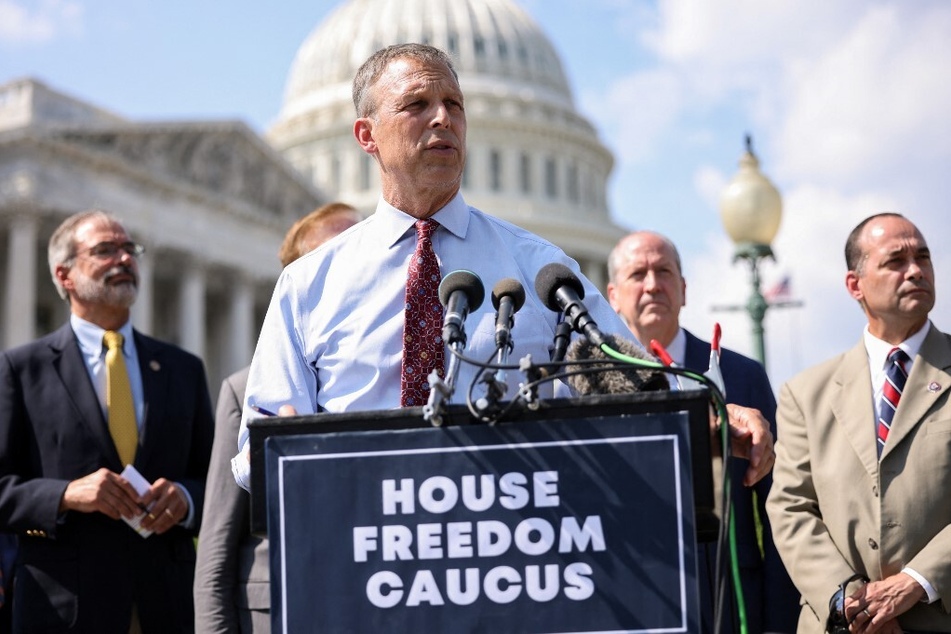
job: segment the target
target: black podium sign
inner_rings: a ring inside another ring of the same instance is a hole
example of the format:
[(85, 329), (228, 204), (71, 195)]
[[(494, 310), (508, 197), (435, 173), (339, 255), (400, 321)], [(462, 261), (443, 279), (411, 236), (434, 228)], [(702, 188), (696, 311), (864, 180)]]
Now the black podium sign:
[(338, 431), (269, 437), (265, 444), (274, 632), (699, 632), (689, 417), (685, 411), (650, 415), (577, 417), (565, 420), (376, 431)]

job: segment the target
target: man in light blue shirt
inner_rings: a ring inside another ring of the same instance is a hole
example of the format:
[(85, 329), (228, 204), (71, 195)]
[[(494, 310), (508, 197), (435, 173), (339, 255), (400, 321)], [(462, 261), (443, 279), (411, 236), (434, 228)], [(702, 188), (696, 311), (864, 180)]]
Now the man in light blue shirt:
[[(381, 173), (382, 195), (374, 215), (286, 268), (278, 282), (258, 342), (249, 376), (246, 408), (239, 439), (239, 452), (232, 464), (237, 482), (248, 488), (247, 419), (260, 415), (254, 408), (283, 414), (387, 409), (399, 407), (407, 268), (416, 246), (415, 221), (430, 218), (440, 223), (431, 240), (442, 277), (459, 268), (475, 272), (489, 289), (502, 278), (514, 278), (530, 290), (540, 268), (555, 261), (571, 268), (584, 283), (586, 306), (604, 332), (624, 333), (627, 329), (595, 287), (581, 275), (578, 265), (557, 247), (539, 237), (468, 206), (459, 192), (466, 155), (464, 98), (449, 57), (428, 45), (406, 44), (380, 50), (364, 63), (354, 80), (353, 95), (358, 117), (353, 134), (364, 151), (376, 158)], [(530, 354), (535, 361), (548, 362), (558, 317), (528, 291), (525, 304), (515, 316), (513, 360)], [(495, 310), (487, 301), (466, 319), (467, 356), (487, 361), (495, 349)], [(464, 393), (477, 370), (463, 363), (456, 384), (458, 393)], [(509, 372), (507, 398), (514, 397), (521, 376)], [(554, 395), (550, 385), (538, 394), (543, 398)]]

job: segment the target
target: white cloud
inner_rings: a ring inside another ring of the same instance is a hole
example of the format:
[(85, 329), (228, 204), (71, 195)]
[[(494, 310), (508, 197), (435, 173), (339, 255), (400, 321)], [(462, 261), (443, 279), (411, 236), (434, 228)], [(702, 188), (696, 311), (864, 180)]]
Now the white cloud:
[(583, 95), (583, 110), (596, 113), (597, 120), (613, 122), (610, 128), (616, 144), (615, 150), (622, 161), (637, 163), (654, 153), (656, 142), (670, 132), (669, 128), (683, 107), (683, 84), (674, 73), (667, 70), (654, 70), (630, 75), (612, 84), (605, 95)]
[(0, 44), (24, 44), (49, 42), (64, 33), (74, 34), (82, 31), (83, 8), (79, 2), (71, 0), (42, 0), (37, 3), (22, 3), (17, 0), (0, 0)]
[[(942, 330), (951, 330), (951, 319), (942, 319), (951, 304), (951, 257), (944, 257), (951, 181), (946, 174), (951, 152), (951, 84), (943, 80), (951, 60), (951, 6), (944, 2), (781, 0), (766, 3), (743, 0), (659, 0), (657, 18), (640, 33), (649, 59), (606, 90), (600, 109), (594, 96), (587, 99), (599, 121), (610, 122), (614, 140), (621, 150), (622, 174), (650, 164), (654, 172), (691, 173), (691, 186), (706, 210), (719, 208), (719, 197), (733, 164), (710, 164), (710, 156), (692, 159), (684, 141), (707, 129), (722, 144), (726, 130), (753, 123), (758, 148), (766, 149), (765, 173), (780, 188), (784, 201), (783, 225), (773, 246), (779, 262), (763, 265), (763, 287), (789, 273), (795, 298), (805, 301), (803, 308), (769, 310), (766, 321), (768, 367), (776, 389), (792, 375), (856, 344), (865, 323), (864, 315), (844, 290), (845, 265), (842, 251), (847, 234), (862, 218), (884, 210), (902, 211), (918, 224), (933, 248), (939, 299), (932, 316)], [(682, 218), (683, 231), (672, 238), (693, 245), (683, 254), (689, 301), (682, 321), (699, 335), (708, 336), (714, 320), (724, 325), (724, 344), (746, 354), (752, 353), (749, 317), (743, 312), (710, 312), (710, 305), (744, 305), (749, 294), (748, 269), (739, 263), (731, 266), (733, 248), (717, 222), (696, 212)], [(714, 156), (739, 156), (733, 146)], [(635, 119), (624, 125), (624, 112)]]
[(872, 7), (855, 24), (854, 28), (837, 44), (815, 60), (792, 67), (788, 76), (789, 113), (777, 139), (783, 155), (782, 169), (795, 177), (849, 186), (896, 176), (903, 179), (935, 161), (951, 158), (951, 86), (943, 79), (951, 62), (951, 6), (943, 4), (915, 12), (902, 5)]
[(729, 181), (726, 175), (720, 170), (711, 166), (702, 166), (695, 172), (694, 179), (694, 187), (710, 209), (719, 209), (720, 198)]

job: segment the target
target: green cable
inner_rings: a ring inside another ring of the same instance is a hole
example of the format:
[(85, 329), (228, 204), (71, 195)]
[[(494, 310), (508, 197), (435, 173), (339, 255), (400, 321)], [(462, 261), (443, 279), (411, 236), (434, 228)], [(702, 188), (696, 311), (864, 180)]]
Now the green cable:
[[(740, 578), (736, 532), (735, 514), (731, 506), (728, 520), (731, 570), (739, 620), (741, 634), (748, 634), (747, 615), (743, 590)], [(722, 446), (727, 447), (729, 442), (728, 415), (724, 401), (717, 395), (716, 399), (716, 406), (721, 423)], [(724, 489), (731, 485), (732, 474), (728, 460), (723, 460), (724, 478)]]
[[(730, 552), (731, 576), (735, 594), (741, 634), (748, 634), (748, 628), (745, 601), (740, 578), (736, 537), (735, 515), (732, 510), (723, 509), (727, 515)], [(728, 457), (729, 439), (729, 418), (725, 403), (718, 387), (707, 377), (679, 367), (679, 373), (709, 387), (713, 398), (715, 408), (720, 421), (721, 439), (724, 455)], [(666, 371), (669, 367), (657, 362), (653, 362), (628, 356), (614, 350), (603, 342), (599, 348), (608, 356), (622, 362), (641, 367)], [(730, 483), (730, 466), (728, 460), (724, 458), (723, 465), (724, 494), (728, 494)]]

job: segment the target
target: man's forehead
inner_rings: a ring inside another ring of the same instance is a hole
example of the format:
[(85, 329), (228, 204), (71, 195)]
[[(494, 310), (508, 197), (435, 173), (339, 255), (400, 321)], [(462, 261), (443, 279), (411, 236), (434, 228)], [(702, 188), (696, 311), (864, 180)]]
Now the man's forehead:
[(675, 258), (672, 250), (666, 241), (651, 236), (639, 237), (631, 238), (623, 247), (623, 251), (627, 256), (626, 260), (629, 264), (640, 263), (674, 262)]
[(864, 236), (864, 240), (871, 248), (890, 253), (908, 250), (919, 250), (928, 248), (923, 236), (913, 224), (905, 220), (894, 218), (889, 218), (879, 222), (871, 224), (867, 229)]
[(458, 91), (458, 83), (449, 68), (441, 64), (429, 63), (412, 58), (398, 58), (393, 60), (388, 64), (381, 77), (381, 83), (394, 84), (400, 81), (403, 85), (402, 89), (409, 91), (421, 90), (427, 86), (437, 82), (450, 81)]
[(94, 240), (97, 242), (104, 237), (119, 237), (124, 239), (129, 237), (123, 226), (114, 221), (101, 218), (92, 218), (83, 222), (77, 227), (76, 234), (76, 238), (77, 242), (82, 242)]

